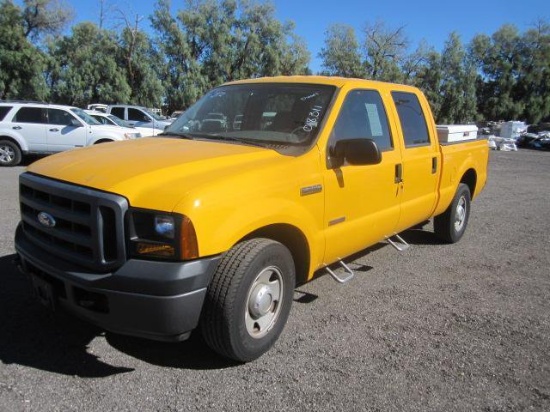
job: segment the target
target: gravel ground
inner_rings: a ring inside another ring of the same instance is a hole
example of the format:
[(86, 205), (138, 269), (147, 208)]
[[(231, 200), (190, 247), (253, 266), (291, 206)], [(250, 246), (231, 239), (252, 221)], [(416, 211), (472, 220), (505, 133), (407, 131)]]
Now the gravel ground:
[(347, 285), (338, 285), (327, 275), (297, 289), (288, 325), (276, 346), (259, 360), (244, 365), (227, 362), (208, 350), (198, 334), (182, 344), (157, 343), (103, 332), (67, 315), (47, 313), (32, 297), (29, 284), (13, 267), (13, 234), (17, 221), (17, 176), (24, 168), (0, 168), (0, 328), (0, 411), (156, 411), (214, 410), (219, 411), (322, 411), (550, 411), (550, 183), (550, 153), (525, 151), (491, 153), (489, 180), (484, 192), (473, 204), (470, 225), (464, 238), (456, 245), (440, 245), (431, 233), (431, 226), (402, 233), (412, 246), (401, 253), (381, 243), (348, 261), (358, 275)]

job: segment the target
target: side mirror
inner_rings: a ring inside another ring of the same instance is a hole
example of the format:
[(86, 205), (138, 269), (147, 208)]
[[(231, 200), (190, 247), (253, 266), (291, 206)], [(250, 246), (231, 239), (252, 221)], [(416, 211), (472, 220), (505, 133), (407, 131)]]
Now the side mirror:
[(344, 139), (336, 142), (336, 143), (330, 150), (330, 162), (332, 168), (337, 168), (341, 166), (346, 162), (352, 165), (372, 165), (380, 163), (382, 158), (379, 150), (375, 142), (371, 139)]
[(71, 121), (70, 126), (79, 127), (83, 127), (82, 123), (80, 122), (76, 119), (72, 118)]

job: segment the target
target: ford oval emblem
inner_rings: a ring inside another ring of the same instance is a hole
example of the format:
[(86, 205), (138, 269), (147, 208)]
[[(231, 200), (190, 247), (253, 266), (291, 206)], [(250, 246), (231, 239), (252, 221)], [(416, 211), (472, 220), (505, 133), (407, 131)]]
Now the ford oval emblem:
[(45, 212), (40, 212), (37, 217), (40, 224), (45, 227), (50, 228), (51, 228), (55, 227), (56, 223), (56, 222), (53, 216)]

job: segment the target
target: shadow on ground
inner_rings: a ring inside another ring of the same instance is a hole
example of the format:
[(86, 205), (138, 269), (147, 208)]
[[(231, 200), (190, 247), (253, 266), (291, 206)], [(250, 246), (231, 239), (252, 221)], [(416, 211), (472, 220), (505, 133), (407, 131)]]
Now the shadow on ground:
[(164, 343), (106, 333), (100, 329), (60, 311), (53, 312), (41, 305), (33, 294), (30, 280), (24, 275), (20, 273), (13, 262), (15, 255), (0, 256), (0, 323), (2, 330), (0, 337), (0, 362), (7, 364), (17, 364), (55, 373), (83, 377), (104, 377), (133, 371), (135, 369), (107, 363), (87, 350), (92, 339), (104, 336), (112, 347), (122, 352), (145, 362), (161, 366), (194, 369), (216, 369), (230, 367), (235, 365), (211, 351), (206, 345), (198, 333), (187, 341), (179, 343)]

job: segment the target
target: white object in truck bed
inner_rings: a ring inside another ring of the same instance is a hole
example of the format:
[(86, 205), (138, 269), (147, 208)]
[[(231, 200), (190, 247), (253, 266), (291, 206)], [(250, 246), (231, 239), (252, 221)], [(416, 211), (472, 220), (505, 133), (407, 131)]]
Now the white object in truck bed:
[(437, 130), (438, 138), (441, 143), (449, 143), (470, 140), (474, 140), (477, 138), (477, 134), (478, 128), (474, 125), (437, 125)]

